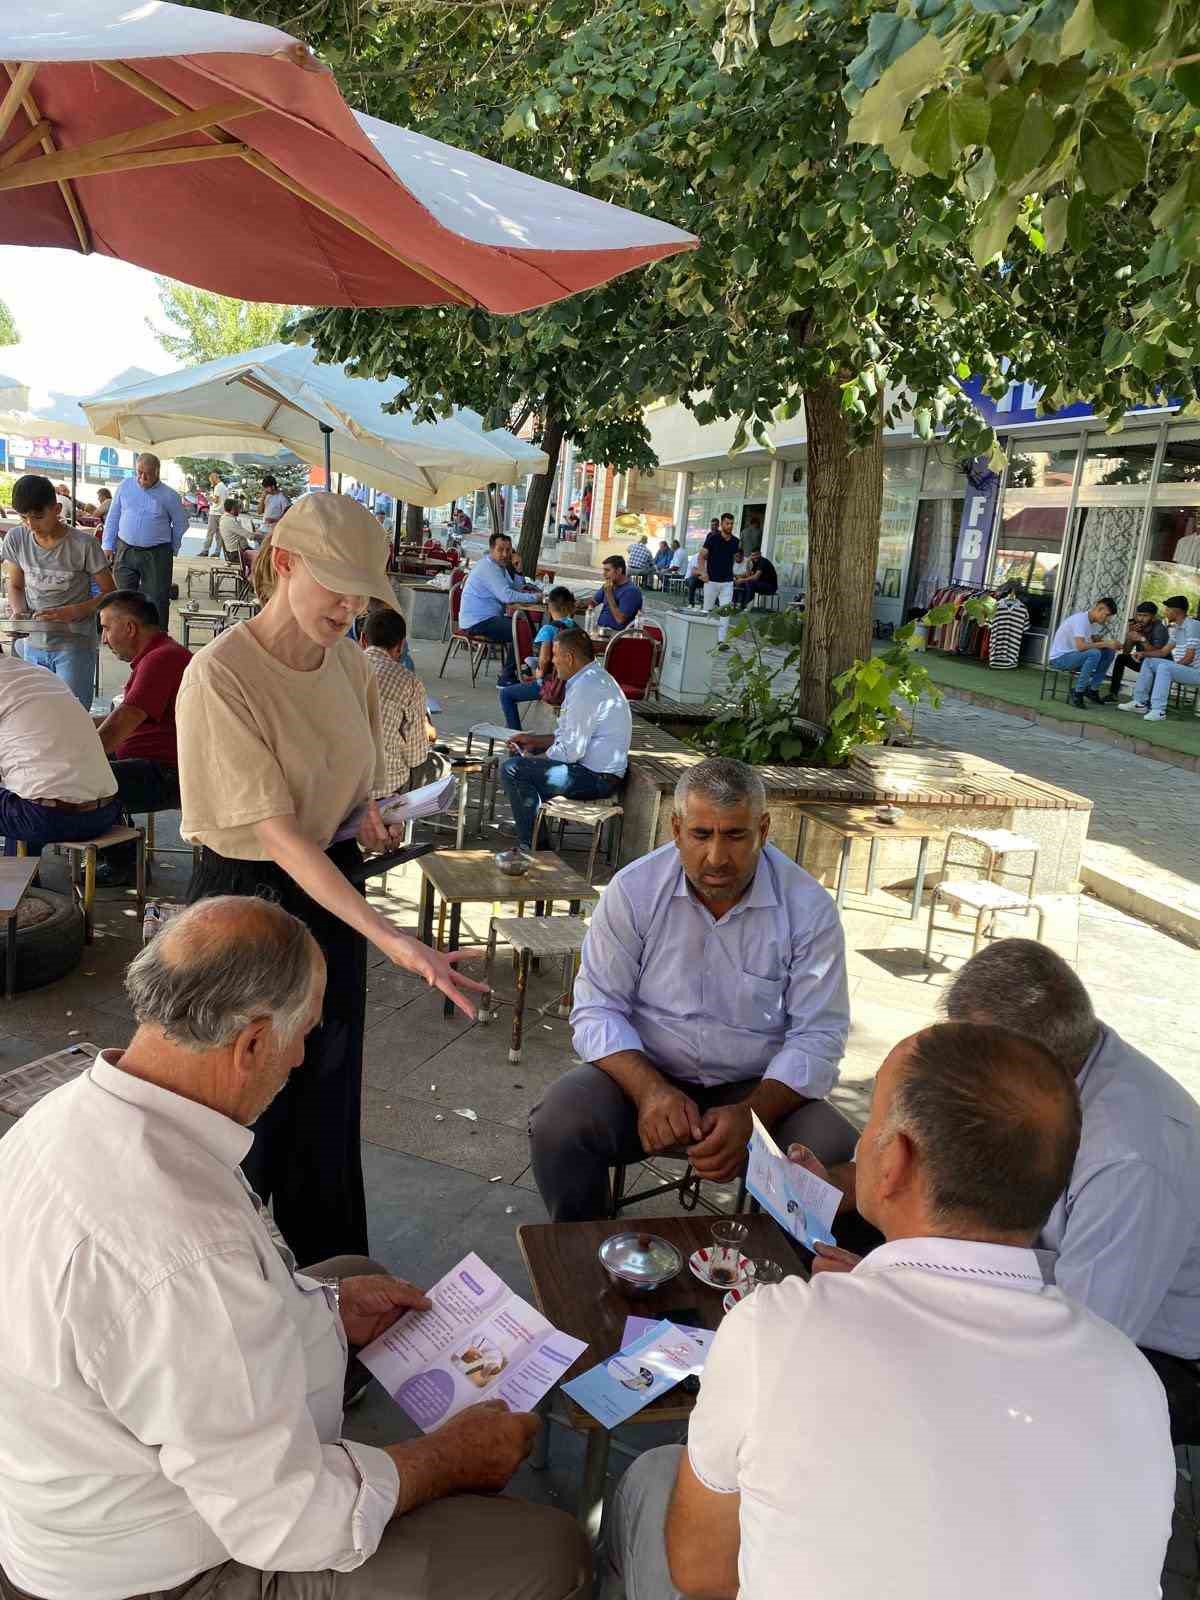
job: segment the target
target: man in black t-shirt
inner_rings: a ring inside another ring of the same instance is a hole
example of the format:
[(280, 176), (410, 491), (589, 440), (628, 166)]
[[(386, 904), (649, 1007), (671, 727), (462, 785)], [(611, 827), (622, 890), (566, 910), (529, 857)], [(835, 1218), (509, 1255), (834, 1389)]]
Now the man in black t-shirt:
[(726, 513), (721, 516), (718, 531), (709, 533), (702, 548), (699, 575), (704, 579), (703, 611), (708, 613), (718, 605), (725, 606), (731, 604), (733, 597), (733, 570), (735, 562), (741, 554), (741, 544), (734, 533), (732, 513)]
[(774, 596), (778, 591), (778, 574), (772, 562), (761, 554), (752, 554), (749, 559), (748, 569), (744, 577), (735, 579), (734, 604), (743, 609), (757, 596)]

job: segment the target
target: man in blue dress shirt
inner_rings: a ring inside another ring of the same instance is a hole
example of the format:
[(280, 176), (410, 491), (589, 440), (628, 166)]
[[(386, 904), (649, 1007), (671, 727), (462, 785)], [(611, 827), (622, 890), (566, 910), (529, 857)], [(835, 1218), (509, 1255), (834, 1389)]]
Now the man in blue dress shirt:
[(541, 592), (511, 572), (512, 542), (507, 534), (493, 533), (489, 540), (488, 555), (474, 563), (464, 584), (460, 601), (459, 626), (471, 637), (502, 645), (504, 651), (502, 668), (498, 681), (500, 687), (515, 685), (518, 680), (512, 641), (511, 614), (520, 607), (540, 603)]
[(609, 1169), (669, 1151), (684, 1152), (701, 1178), (727, 1182), (744, 1168), (753, 1109), (782, 1145), (795, 1139), (832, 1161), (847, 1161), (855, 1143), (855, 1130), (824, 1098), (836, 1083), (849, 1025), (844, 939), (837, 908), (827, 891), (767, 840), (770, 822), (763, 783), (751, 766), (727, 759), (708, 759), (689, 769), (675, 789), (674, 841), (619, 871), (605, 891), (585, 938), (572, 1018), (575, 1051), (585, 1062), (556, 1081), (531, 1117), (532, 1163), (542, 1199), (555, 1220), (596, 1219), (609, 1213)]
[(178, 554), (189, 518), (180, 496), (160, 480), (160, 458), (145, 452), (136, 458), (136, 478), (124, 480), (118, 487), (104, 523), (103, 550), (115, 555), (115, 577), (118, 590), (142, 591), (156, 607), (160, 627), (169, 630), (169, 608), (174, 558)]

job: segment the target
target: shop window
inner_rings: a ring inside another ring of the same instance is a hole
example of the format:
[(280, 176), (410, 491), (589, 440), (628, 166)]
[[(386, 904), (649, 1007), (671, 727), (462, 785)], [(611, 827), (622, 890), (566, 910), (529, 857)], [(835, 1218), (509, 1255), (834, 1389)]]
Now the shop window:
[(1080, 489), (1148, 484), (1152, 478), (1156, 451), (1156, 439), (1154, 435), (1144, 433), (1133, 437), (1088, 436), (1080, 480)]
[(1167, 596), (1182, 594), (1188, 597), (1192, 614), (1200, 613), (1200, 509), (1193, 507), (1174, 508), (1156, 507), (1151, 512), (1151, 523), (1145, 563), (1137, 593), (1138, 600), (1152, 600), (1161, 607)]
[(888, 449), (884, 452), (883, 463), (884, 485), (897, 488), (910, 487), (915, 490), (920, 486), (922, 473), (924, 451), (919, 449), (897, 450)]
[(962, 472), (960, 458), (943, 445), (935, 445), (925, 453), (922, 493), (926, 498), (937, 495), (953, 496), (962, 493), (964, 476)]
[(772, 467), (770, 463), (759, 466), (748, 468), (746, 495), (750, 500), (765, 499), (770, 489), (772, 473)]
[(1010, 453), (1008, 472), (1008, 489), (1042, 490), (1055, 489), (1068, 491), (1072, 488), (1077, 452), (1077, 443), (1073, 438), (1068, 447), (1040, 450), (1015, 442)]
[(644, 533), (654, 541), (673, 536), (676, 473), (667, 470), (645, 471), (631, 469), (627, 476), (624, 497), (619, 511), (626, 516), (638, 519), (636, 526), (630, 525), (632, 538)]
[(1169, 437), (1165, 448), (1158, 479), (1159, 484), (1193, 484), (1200, 488), (1200, 437)]
[[(803, 469), (789, 467), (777, 509), (769, 554), (778, 572), (781, 585), (806, 591), (807, 585), (808, 514), (806, 486), (803, 481)], [(792, 481), (795, 474), (799, 474), (799, 482)]]
[(918, 505), (905, 601), (905, 614), (916, 607), (923, 611), (931, 605), (934, 595), (950, 581), (956, 555), (965, 499), (961, 496), (957, 498), (923, 498)]
[(698, 472), (691, 475), (690, 493), (693, 497), (700, 498), (716, 494), (718, 487), (718, 476), (716, 472)]
[(995, 585), (1018, 580), (1027, 592), (1032, 626), (1043, 628), (1049, 627), (1063, 553), (1063, 543), (1068, 514), (1067, 507), (1029, 505), (1024, 497), (1006, 494), (993, 577)]
[(1064, 616), (1089, 607), (1101, 596), (1113, 596), (1123, 604), (1130, 592), (1144, 514), (1143, 506), (1121, 505), (1081, 505), (1076, 512), (1074, 550), (1069, 593), (1065, 596), (1060, 614)]

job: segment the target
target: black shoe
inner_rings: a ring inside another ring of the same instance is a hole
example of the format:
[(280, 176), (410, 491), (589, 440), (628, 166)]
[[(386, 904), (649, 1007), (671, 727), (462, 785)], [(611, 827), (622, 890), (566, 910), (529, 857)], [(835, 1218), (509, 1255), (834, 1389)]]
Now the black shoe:
[(1096, 703), (1105, 706), (1114, 706), (1120, 703), (1120, 696), (1111, 692), (1103, 697), (1098, 699)]
[(1082, 693), (1071, 691), (1068, 696), (1069, 702), (1072, 706), (1078, 709), (1087, 709), (1087, 704)]
[(96, 882), (98, 886), (106, 888), (126, 887), (134, 885), (136, 881), (136, 866), (125, 867), (101, 860), (96, 867)]
[(1098, 705), (1105, 703), (1099, 692), (1094, 689), (1090, 689), (1084, 692), (1084, 696), (1085, 700)]

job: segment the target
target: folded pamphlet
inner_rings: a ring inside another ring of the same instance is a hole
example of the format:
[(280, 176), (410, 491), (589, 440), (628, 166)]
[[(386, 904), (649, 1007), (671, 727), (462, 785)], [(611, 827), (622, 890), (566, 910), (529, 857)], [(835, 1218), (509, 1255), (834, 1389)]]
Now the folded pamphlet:
[[(386, 825), (399, 826), (408, 821), (450, 810), (455, 797), (458, 780), (454, 775), (448, 774), (442, 778), (413, 790), (395, 794), (379, 801), (381, 817)], [(367, 809), (365, 805), (357, 808), (345, 819), (333, 837), (334, 843), (356, 838)]]
[(702, 1370), (708, 1347), (700, 1343), (701, 1330), (680, 1328), (667, 1320), (651, 1324), (648, 1331), (611, 1357), (562, 1386), (563, 1391), (607, 1428), (619, 1425), (686, 1378)]
[(747, 1190), (790, 1236), (810, 1250), (819, 1242), (835, 1244), (831, 1228), (842, 1198), (841, 1190), (787, 1159), (756, 1114), (752, 1112), (753, 1129), (749, 1147)]
[(406, 1312), (385, 1334), (361, 1351), (359, 1358), (411, 1419), (427, 1433), (466, 1407), (484, 1400), (504, 1400), (512, 1410), (529, 1411), (566, 1373), (586, 1347), (586, 1343), (559, 1331), (509, 1287), (473, 1252), (429, 1290), (430, 1310)]

